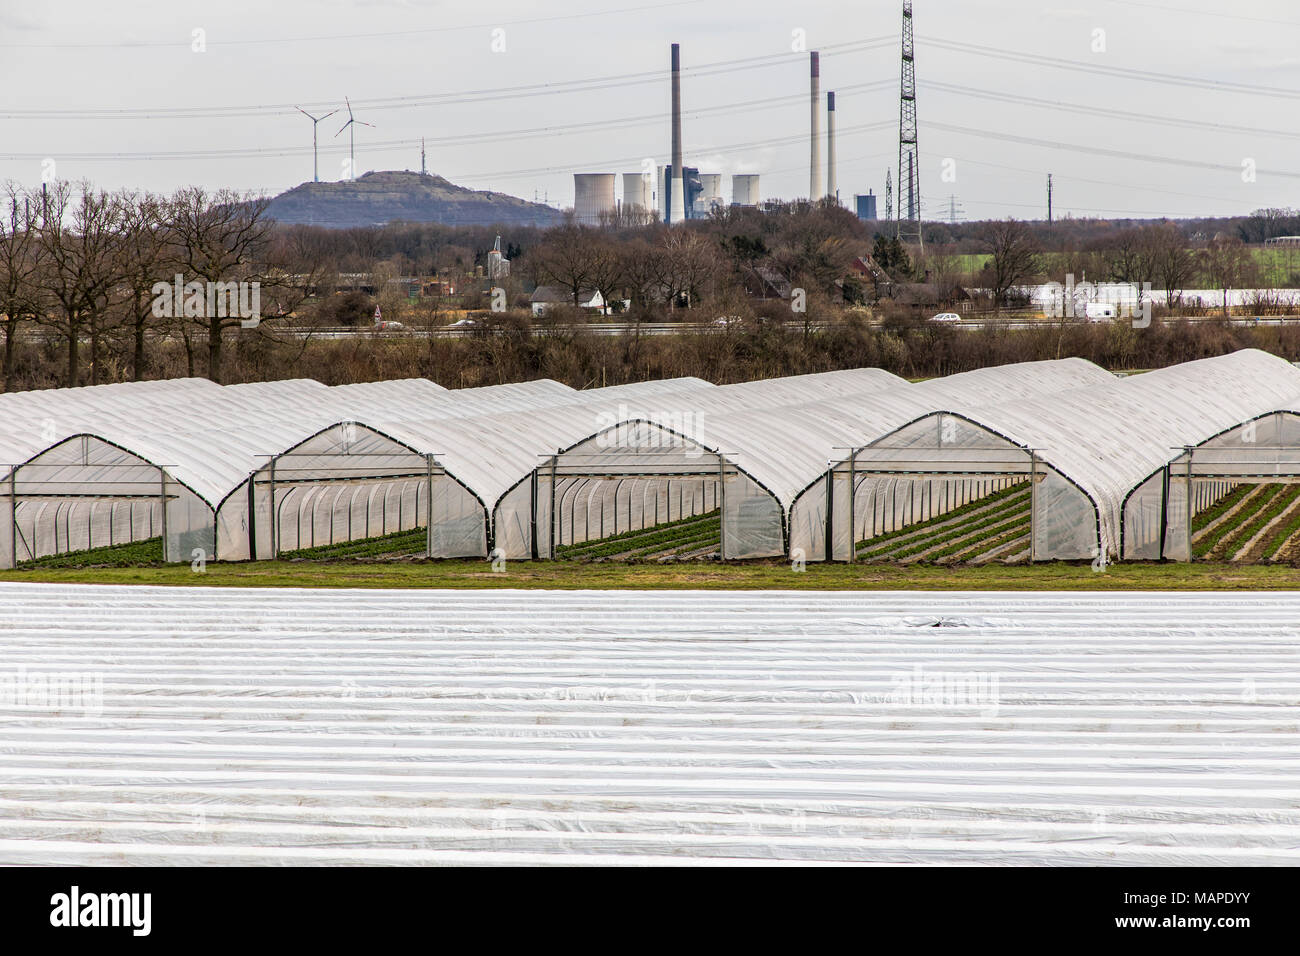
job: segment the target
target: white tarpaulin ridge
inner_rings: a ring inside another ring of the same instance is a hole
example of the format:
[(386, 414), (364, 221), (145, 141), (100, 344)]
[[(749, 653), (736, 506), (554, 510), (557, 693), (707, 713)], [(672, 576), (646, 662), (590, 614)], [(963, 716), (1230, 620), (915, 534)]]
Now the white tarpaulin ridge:
[(0, 583), (0, 864), (777, 863), (1173, 865), (1295, 865), (1300, 862), (1300, 700), (1295, 596), (1271, 594), (358, 591), (67, 586)]

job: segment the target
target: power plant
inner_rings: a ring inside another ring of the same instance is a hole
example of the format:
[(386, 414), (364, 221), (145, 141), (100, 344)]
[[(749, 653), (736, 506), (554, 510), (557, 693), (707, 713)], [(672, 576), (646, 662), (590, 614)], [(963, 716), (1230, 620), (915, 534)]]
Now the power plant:
[[(654, 171), (574, 174), (574, 220), (583, 225), (611, 224), (620, 219), (628, 223), (643, 222), (653, 217), (669, 225), (707, 217), (728, 205), (723, 192), (723, 172), (705, 172), (684, 163), (682, 116), (680, 43), (670, 44), (670, 163), (657, 166)], [(892, 173), (887, 173), (885, 219), (893, 222), (896, 233), (912, 241), (919, 241), (920, 214), (919, 173), (915, 141), (915, 84), (911, 45), (911, 1), (904, 3), (903, 89), (901, 97), (899, 191), (896, 220)], [(827, 199), (840, 206), (837, 158), (837, 92), (829, 90), (822, 105), (820, 51), (809, 51), (810, 138), (809, 199), (814, 202)], [(758, 173), (732, 174), (730, 206), (755, 209), (761, 206)], [(877, 197), (870, 189), (867, 194), (853, 194), (853, 211), (862, 220), (878, 220)], [(823, 109), (825, 128), (824, 146), (822, 137)], [(621, 174), (621, 205), (618, 194)]]

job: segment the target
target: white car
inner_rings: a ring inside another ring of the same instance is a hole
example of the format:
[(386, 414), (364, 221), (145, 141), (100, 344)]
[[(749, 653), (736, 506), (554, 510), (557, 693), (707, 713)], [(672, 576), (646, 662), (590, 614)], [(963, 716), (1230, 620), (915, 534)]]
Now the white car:
[(1117, 306), (1111, 303), (1089, 302), (1085, 304), (1084, 317), (1088, 322), (1094, 323), (1107, 322), (1117, 318)]
[(451, 328), (468, 328), (476, 326), (478, 324), (474, 320), (467, 318), (462, 318), (462, 319), (452, 323), (448, 326)]
[(961, 321), (960, 316), (955, 313), (948, 312), (937, 314), (931, 317), (930, 321), (938, 323), (957, 323)]

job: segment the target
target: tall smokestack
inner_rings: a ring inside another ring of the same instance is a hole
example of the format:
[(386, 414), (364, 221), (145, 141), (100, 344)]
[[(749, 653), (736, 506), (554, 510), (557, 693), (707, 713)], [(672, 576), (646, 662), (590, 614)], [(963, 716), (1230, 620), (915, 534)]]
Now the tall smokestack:
[(681, 120), (680, 59), (680, 45), (674, 42), (671, 46), (671, 156), (670, 205), (668, 209), (668, 223), (678, 223), (685, 220), (682, 137)]
[(831, 91), (827, 95), (827, 196), (838, 205), (836, 165), (836, 115), (835, 92)]
[(820, 144), (820, 115), (821, 107), (819, 61), (819, 53), (813, 50), (810, 54), (811, 78), (811, 139), (810, 184), (809, 199), (814, 202), (822, 196), (822, 180)]

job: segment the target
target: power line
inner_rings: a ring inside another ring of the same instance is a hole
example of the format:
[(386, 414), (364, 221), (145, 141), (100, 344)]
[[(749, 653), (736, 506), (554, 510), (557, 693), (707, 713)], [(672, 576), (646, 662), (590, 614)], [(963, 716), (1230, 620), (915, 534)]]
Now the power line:
[[(1066, 143), (941, 123), (930, 123), (933, 128), (956, 133), (1052, 149), (1061, 149), (1075, 152), (1161, 164), (1219, 171), (1240, 172), (1242, 167), (1178, 157), (1159, 156), (1086, 145)], [(1300, 180), (1300, 172), (1258, 169), (1257, 174)]]
[[(691, 152), (698, 155), (714, 152), (723, 154), (758, 148), (795, 145), (806, 145), (807, 133), (800, 133), (791, 136), (723, 145), (705, 145), (693, 147)], [(532, 169), (491, 172), (473, 172), (474, 177), (483, 180), (495, 180), (517, 178), (528, 175), (572, 172), (572, 163), (560, 166), (540, 167)], [(838, 136), (855, 135), (892, 129), (895, 124), (891, 121), (842, 127), (837, 130)], [(613, 168), (629, 164), (640, 164), (642, 156), (625, 156), (617, 158), (594, 161), (584, 164), (588, 168)]]
[[(255, 147), (220, 150), (186, 150), (133, 153), (95, 152), (57, 154), (62, 161), (94, 162), (151, 161), (186, 159), (223, 159), (294, 156), (310, 152), (311, 147)], [(806, 135), (791, 136), (722, 146), (701, 146), (692, 150), (698, 154), (713, 151), (726, 152), (806, 141)], [(491, 173), (476, 173), (477, 178), (512, 178), (519, 175), (573, 170), (573, 164)], [(405, 150), (417, 147), (421, 139), (386, 140), (366, 144), (367, 153)], [(892, 121), (839, 128), (839, 134), (848, 135), (881, 130), (892, 126)], [(639, 165), (644, 156), (638, 156), (584, 163), (588, 167), (634, 163)], [(50, 154), (37, 152), (0, 155), (2, 160), (27, 161), (43, 158)], [(320, 149), (327, 154), (347, 152), (347, 146), (331, 146)]]
[(948, 51), (1035, 65), (1125, 79), (1131, 79), (1199, 89), (1286, 98), (1300, 98), (1300, 90), (1226, 81), (1208, 80), (1202, 78), (1094, 64), (1087, 64), (1021, 52), (952, 41), (935, 37), (926, 37), (927, 43)]
[(935, 81), (928, 81), (922, 85), (955, 94), (1083, 114), (1199, 130), (1211, 129), (1226, 132), (1300, 139), (1300, 132), (1277, 128), (1268, 129), (1172, 117), (1077, 104), (980, 89)]
[[(573, 80), (461, 91), (358, 100), (356, 107), (371, 111), (473, 103), (580, 92), (603, 91), (613, 88), (663, 82), (663, 70), (650, 70)], [(228, 118), (254, 116), (290, 115), (300, 106), (309, 109), (335, 106), (337, 101), (320, 101), (236, 106), (92, 108), (57, 110), (35, 109), (12, 109), (0, 111), (0, 117), (11, 119), (86, 119), (103, 118), (130, 119), (185, 118)], [(682, 71), (688, 78), (703, 77), (794, 62), (797, 54), (781, 53), (707, 63)], [(897, 39), (891, 36), (841, 43), (822, 48), (828, 56), (862, 52), (893, 44)]]
[[(525, 138), (554, 135), (561, 132), (572, 133), (626, 129), (659, 123), (663, 119), (661, 112), (617, 120), (598, 120), (542, 127), (471, 133), (437, 139), (433, 145), (444, 148), (500, 142), (512, 142)], [(150, 161), (162, 158), (237, 158), (253, 156), (287, 156), (307, 153), (312, 147), (300, 146), (276, 146), (272, 147), (234, 147), (218, 149), (130, 152), (96, 151), (75, 153), (60, 151), (53, 153), (62, 159), (73, 161)], [(718, 113), (734, 114), (759, 109), (769, 110), (774, 104), (805, 100), (801, 94), (715, 105), (688, 111), (685, 115), (694, 117)], [(368, 143), (366, 147), (370, 152), (403, 149), (413, 146), (418, 139), (391, 139)], [(39, 160), (52, 154), (50, 150), (0, 155), (0, 159), (15, 161)], [(893, 79), (846, 86), (843, 90), (871, 90), (893, 85)], [(320, 151), (328, 154), (345, 151), (343, 147), (326, 145)]]
[[(1063, 177), (1056, 173), (1056, 180), (1091, 184), (1143, 191), (1216, 202), (1232, 203), (1237, 201), (1228, 197), (1186, 193), (1143, 184), (1126, 183), (1067, 175)], [(954, 156), (959, 162), (975, 165), (986, 166), (1021, 173), (1038, 174), (1042, 172), (1042, 168), (1027, 168), (962, 157)]]

